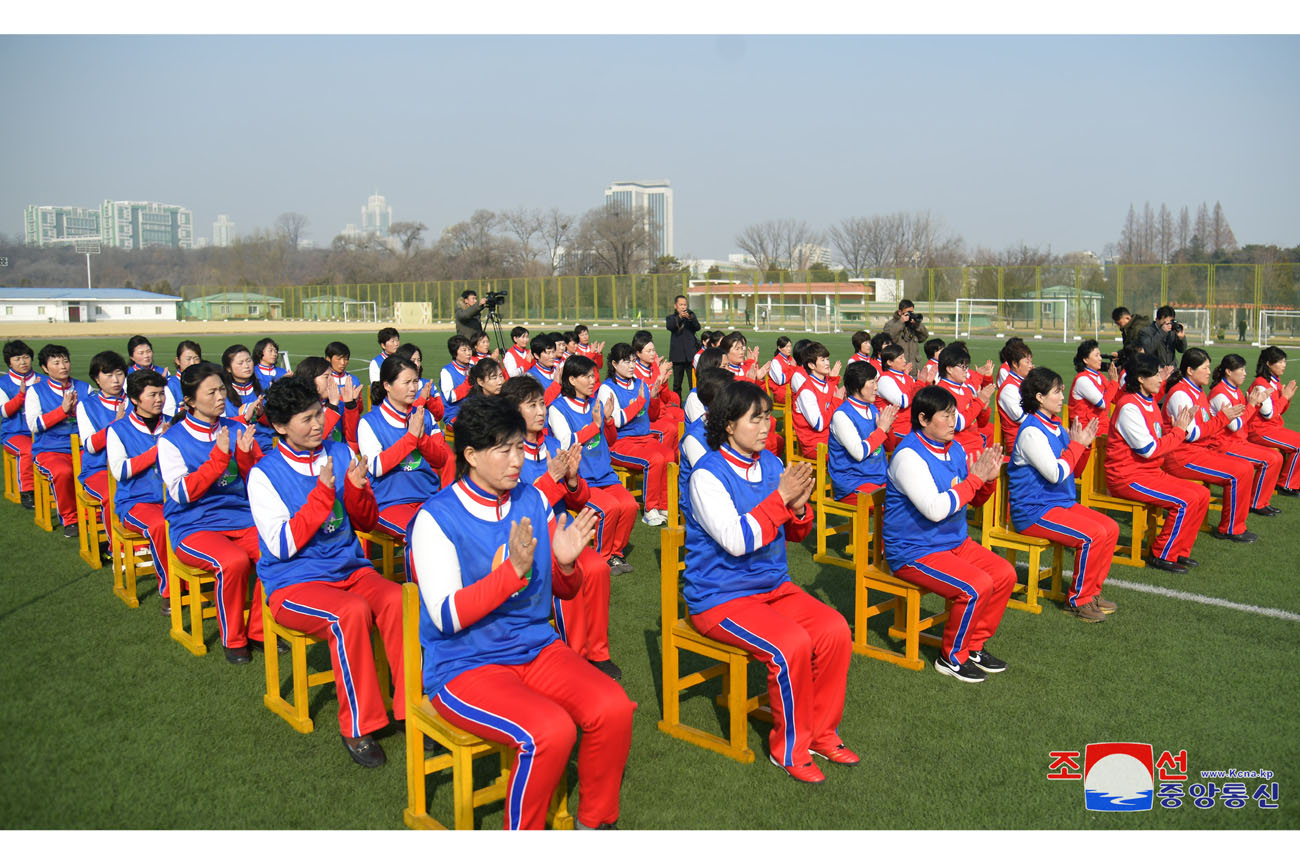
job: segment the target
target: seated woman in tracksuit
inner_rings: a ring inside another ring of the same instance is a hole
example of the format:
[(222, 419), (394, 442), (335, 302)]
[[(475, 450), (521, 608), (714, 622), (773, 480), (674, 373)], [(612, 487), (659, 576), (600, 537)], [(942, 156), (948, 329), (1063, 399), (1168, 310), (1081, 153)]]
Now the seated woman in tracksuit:
[(167, 538), (163, 510), (163, 484), (157, 464), (157, 440), (169, 427), (161, 416), (164, 406), (166, 382), (164, 376), (146, 367), (127, 376), (127, 395), (132, 405), (131, 411), (109, 426), (106, 441), (108, 468), (115, 478), (116, 491), (112, 507), (120, 522), (147, 537), (157, 574), (163, 613), (170, 614), (170, 599), (166, 551)]
[(734, 381), (734, 377), (729, 370), (715, 366), (703, 370), (697, 374), (695, 388), (690, 392), (700, 403), (702, 409), (699, 417), (686, 425), (685, 433), (681, 440), (679, 451), (679, 487), (678, 506), (681, 517), (679, 523), (684, 525), (690, 510), (689, 480), (694, 467), (709, 451), (706, 427), (708, 408), (727, 385)]
[(75, 487), (71, 454), (71, 436), (76, 430), (75, 405), (91, 398), (88, 383), (72, 378), (70, 356), (67, 348), (57, 344), (46, 344), (39, 352), (37, 360), (43, 374), (25, 387), (23, 409), (28, 430), (31, 436), (30, 453), (34, 468), (49, 480), (55, 507), (63, 524), (65, 537), (74, 538), (78, 536)]
[(441, 488), (440, 473), (452, 457), (438, 424), (423, 406), (418, 406), (419, 373), (417, 365), (398, 352), (388, 356), (381, 364), (376, 382), (372, 386), (372, 409), (361, 418), (357, 432), (359, 453), (366, 463), (378, 509), (378, 528), (400, 540), (405, 540), (408, 525), (422, 503)]
[(1283, 459), (1276, 490), (1284, 496), (1300, 496), (1300, 432), (1285, 427), (1285, 416), (1298, 387), (1294, 379), (1283, 384), (1287, 363), (1287, 353), (1278, 346), (1268, 346), (1261, 350), (1251, 390), (1263, 387), (1268, 395), (1253, 417), (1248, 429), (1249, 442), (1276, 449)]
[(228, 347), (223, 353), (221, 363), (226, 375), (227, 395), (226, 416), (254, 426), (255, 438), (263, 453), (270, 453), (275, 432), (265, 421), (262, 410), (264, 388), (255, 373), (255, 365), (251, 353), (245, 345), (237, 344)]
[(562, 527), (548, 499), (533, 484), (521, 483), (526, 425), (519, 411), (502, 396), (484, 396), (463, 408), (456, 429), (457, 482), (427, 500), (412, 522), (408, 550), (409, 572), (419, 585), (421, 598), (419, 634), (424, 653), (423, 686), (437, 712), (453, 724), (490, 741), (512, 745), (517, 749), (507, 785), (505, 828), (541, 829), (551, 797), (566, 767), (579, 728), (583, 731), (577, 759), (581, 794), (576, 820), (587, 828), (613, 827), (619, 817), (620, 788), (630, 746), (634, 705), (618, 684), (568, 647), (549, 624), (553, 596), (572, 597), (584, 580), (579, 558), (595, 526), (597, 517), (587, 509)]
[(610, 446), (611, 462), (622, 467), (643, 471), (645, 510), (643, 521), (650, 526), (664, 525), (667, 517), (667, 464), (673, 461), (677, 453), (652, 433), (651, 424), (659, 417), (660, 403), (643, 381), (633, 374), (635, 362), (632, 345), (618, 342), (610, 349), (608, 376), (597, 392), (597, 401), (604, 404), (614, 401), (614, 410), (610, 418), (616, 431), (616, 439)]
[(89, 379), (99, 389), (91, 397), (78, 403), (76, 407), (77, 428), (82, 450), (80, 481), (85, 492), (97, 501), (104, 514), (104, 525), (111, 523), (111, 504), (108, 493), (106, 446), (109, 426), (124, 417), (130, 405), (125, 392), (127, 362), (116, 352), (108, 350), (97, 354), (92, 358), (89, 371)]
[(262, 642), (261, 587), (256, 582), (250, 605), (249, 581), (260, 555), (245, 479), (262, 454), (250, 425), (224, 417), (225, 390), (221, 369), (208, 361), (189, 366), (181, 375), (183, 417), (158, 439), (158, 466), (167, 495), (162, 508), (170, 530), (169, 540), (180, 562), (214, 573), (216, 579), (217, 619), (227, 662), (239, 664), (251, 662), (250, 643)]
[[(1067, 600), (1067, 612), (1086, 622), (1100, 622), (1118, 606), (1101, 597), (1100, 589), (1110, 570), (1119, 530), (1115, 520), (1076, 502), (1075, 477), (1084, 471), (1099, 424), (1096, 417), (1086, 423), (1074, 418), (1068, 432), (1060, 417), (1065, 398), (1062, 379), (1051, 370), (1039, 366), (1022, 377), (1017, 403), (1025, 409), (1015, 438), (1007, 472), (1011, 526), (1019, 533), (1053, 541), (1075, 550), (1073, 578)], [(1014, 367), (1003, 387), (1009, 387), (1019, 373)]]
[(325, 437), (334, 441), (346, 442), (353, 451), (357, 450), (356, 439), (361, 412), (360, 391), (345, 380), (341, 388), (326, 359), (320, 356), (308, 356), (300, 360), (292, 374), (314, 383), (324, 409)]
[(32, 435), (25, 418), (25, 403), (27, 390), (38, 382), (38, 376), (31, 370), (35, 352), (21, 339), (4, 342), (3, 355), (7, 370), (0, 378), (0, 446), (15, 458), (18, 471), (17, 485), (21, 495), (20, 502), (24, 508), (34, 509), (34, 481), (31, 450)]
[(1227, 412), (1235, 406), (1241, 407), (1241, 414), (1228, 420), (1214, 444), (1226, 455), (1244, 460), (1252, 466), (1251, 513), (1271, 518), (1282, 511), (1271, 505), (1271, 499), (1276, 487), (1282, 465), (1282, 458), (1278, 451), (1249, 441), (1248, 432), (1252, 421), (1270, 393), (1265, 388), (1256, 387), (1246, 393), (1244, 386), (1247, 373), (1245, 360), (1241, 355), (1230, 353), (1223, 357), (1213, 372), (1210, 399), (1211, 410), (1216, 413)]
[(289, 374), (288, 370), (278, 365), (280, 352), (278, 344), (273, 338), (266, 337), (258, 340), (253, 349), (253, 357), (256, 362), (254, 374), (263, 390), (275, 381)]
[(1005, 671), (1006, 664), (989, 653), (984, 644), (996, 631), (1017, 578), (1014, 566), (968, 538), (966, 508), (970, 504), (981, 505), (992, 493), (1001, 467), (1002, 447), (997, 443), (970, 457), (956, 440), (957, 400), (947, 388), (928, 385), (917, 392), (911, 406), (911, 432), (896, 446), (887, 475), (883, 541), (885, 558), (895, 575), (953, 602), (934, 669), (965, 683), (983, 682), (987, 674)]
[(852, 639), (844, 617), (794, 584), (789, 576), (785, 541), (805, 538), (814, 518), (808, 502), (814, 487), (813, 466), (799, 462), (783, 472), (780, 460), (763, 448), (772, 423), (770, 398), (755, 382), (743, 380), (729, 383), (708, 409), (707, 438), (711, 450), (695, 464), (690, 479), (690, 504), (685, 533), (686, 550), (683, 592), (692, 626), (705, 636), (743, 649), (765, 664), (774, 725), (770, 737), (770, 760), (799, 782), (820, 783), (826, 778), (812, 760), (813, 753), (837, 764), (857, 764), (860, 758), (842, 743), (836, 729), (842, 717)]
[[(521, 483), (534, 485), (547, 499), (557, 516), (585, 508), (590, 500), (590, 489), (579, 473), (580, 449), (576, 444), (564, 450), (546, 428), (546, 408), (542, 384), (525, 375), (512, 378), (501, 388), (501, 396), (517, 408), (525, 421), (524, 454)], [(610, 660), (608, 633), (610, 589), (610, 569), (606, 559), (588, 545), (579, 555), (578, 564), (584, 576), (581, 587), (572, 599), (554, 598), (553, 609), (555, 623), (561, 637), (573, 650), (614, 679), (621, 679), (621, 669)]]
[(844, 398), (844, 391), (839, 382), (839, 361), (831, 368), (829, 354), (825, 346), (814, 341), (804, 348), (803, 357), (804, 378), (795, 395), (794, 404), (793, 426), (802, 457), (816, 459), (816, 445), (828, 443), (831, 416)]
[(876, 405), (878, 375), (874, 366), (865, 361), (853, 361), (848, 364), (843, 379), (846, 395), (845, 401), (835, 410), (831, 421), (827, 465), (835, 499), (856, 504), (858, 492), (868, 494), (884, 486), (886, 480), (887, 460), (883, 446), (898, 410), (890, 403), (880, 410)]
[[(378, 628), (394, 684), (402, 684), (402, 593), (399, 585), (384, 579), (364, 556), (353, 528), (369, 531), (377, 525), (378, 511), (367, 477), (366, 462), (341, 443), (324, 439), (323, 409), (314, 383), (287, 376), (266, 389), (266, 416), (280, 441), (249, 473), (247, 488), (260, 548), (258, 571), (274, 621), (329, 642), (338, 701), (340, 733), (349, 756), (366, 769), (385, 764), (387, 755), (371, 735), (389, 723), (378, 682), (371, 645), (371, 628)], [(392, 705), (395, 719), (404, 720), (405, 705), (400, 686)]]

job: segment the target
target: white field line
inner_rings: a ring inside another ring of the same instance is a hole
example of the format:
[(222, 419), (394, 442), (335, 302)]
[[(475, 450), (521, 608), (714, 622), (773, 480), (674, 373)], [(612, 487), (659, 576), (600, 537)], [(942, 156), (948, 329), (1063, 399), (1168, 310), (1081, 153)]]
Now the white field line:
[(1289, 621), (1300, 622), (1300, 613), (1278, 609), (1244, 604), (1164, 587), (1132, 582), (1108, 577), (1102, 585), (1113, 586), (1183, 600)]

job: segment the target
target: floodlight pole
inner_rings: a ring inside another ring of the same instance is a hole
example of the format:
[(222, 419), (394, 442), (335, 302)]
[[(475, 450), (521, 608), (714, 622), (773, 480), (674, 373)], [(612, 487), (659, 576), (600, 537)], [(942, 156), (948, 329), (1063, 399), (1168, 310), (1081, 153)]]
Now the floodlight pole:
[(86, 252), (86, 257), (87, 285), (88, 290), (93, 288), (91, 281), (90, 253)]

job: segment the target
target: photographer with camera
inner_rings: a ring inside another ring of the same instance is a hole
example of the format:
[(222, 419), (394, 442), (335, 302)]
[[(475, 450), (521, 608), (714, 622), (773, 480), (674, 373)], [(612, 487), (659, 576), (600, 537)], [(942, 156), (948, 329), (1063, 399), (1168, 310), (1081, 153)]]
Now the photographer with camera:
[(483, 331), (480, 315), (484, 305), (479, 301), (477, 292), (471, 289), (466, 289), (461, 295), (461, 300), (457, 303), (454, 313), (457, 334), (468, 339), (472, 334)]
[(913, 302), (903, 298), (899, 303), (898, 310), (884, 326), (884, 331), (893, 342), (903, 347), (905, 360), (910, 364), (913, 371), (919, 371), (925, 362), (921, 347), (929, 335), (927, 330), (922, 323), (922, 314), (916, 313)]
[(1187, 351), (1184, 326), (1175, 320), (1176, 312), (1172, 306), (1166, 305), (1156, 310), (1156, 320), (1142, 329), (1137, 336), (1137, 345), (1141, 347), (1144, 353), (1156, 358), (1160, 367), (1175, 366), (1178, 362), (1177, 354)]

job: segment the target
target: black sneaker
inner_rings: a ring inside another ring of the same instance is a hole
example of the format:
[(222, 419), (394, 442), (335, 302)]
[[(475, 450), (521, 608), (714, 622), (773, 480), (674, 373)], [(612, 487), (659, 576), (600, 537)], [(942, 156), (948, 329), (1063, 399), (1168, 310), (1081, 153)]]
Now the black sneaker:
[(623, 672), (612, 660), (606, 659), (605, 660), (591, 661), (592, 665), (615, 681), (621, 680)]
[(251, 649), (247, 646), (242, 647), (226, 647), (224, 650), (226, 661), (232, 664), (246, 664), (251, 663), (252, 659)]
[(1147, 562), (1148, 566), (1157, 569), (1180, 574), (1186, 573), (1188, 569), (1184, 564), (1156, 557), (1151, 557)]
[(161, 601), (161, 606), (160, 611), (163, 616), (170, 616), (171, 610), (171, 603), (169, 598), (163, 598)]
[(1258, 536), (1254, 533), (1246, 530), (1236, 534), (1226, 533), (1221, 532), (1216, 529), (1211, 531), (1211, 537), (1221, 540), (1229, 540), (1238, 543), (1252, 543), (1258, 540)]
[(356, 763), (368, 769), (374, 769), (383, 766), (386, 762), (386, 755), (382, 747), (369, 735), (365, 735), (359, 738), (353, 739), (341, 737), (348, 753)]
[(985, 649), (978, 651), (972, 650), (969, 654), (968, 660), (978, 668), (986, 673), (996, 673), (1005, 671), (1007, 667), (1006, 663), (994, 656)]
[(1199, 561), (1187, 556), (1181, 556), (1177, 560), (1178, 564), (1182, 565), (1189, 569), (1199, 567)]
[(1270, 505), (1259, 508), (1250, 507), (1250, 513), (1266, 517), (1273, 517), (1280, 513), (1280, 510)]
[(985, 673), (973, 664), (969, 658), (966, 662), (958, 666), (954, 666), (945, 658), (941, 656), (935, 659), (934, 668), (941, 673), (956, 678), (961, 681), (971, 683), (977, 683), (985, 681), (987, 677)]
[(34, 491), (26, 491), (20, 493), (20, 503), (23, 508), (34, 511), (35, 507)]
[(1278, 494), (1290, 497), (1300, 497), (1300, 489), (1292, 489), (1280, 487), (1275, 489)]
[(633, 568), (622, 556), (614, 555), (607, 560), (610, 570), (611, 576), (632, 572)]
[(63, 527), (63, 533), (65, 538), (76, 539), (79, 535), (78, 527), (77, 524), (71, 524)]

